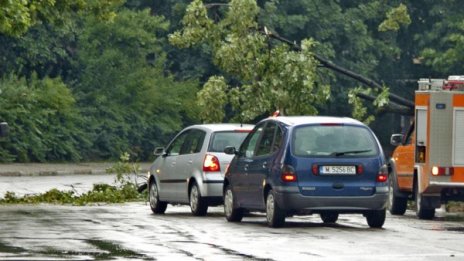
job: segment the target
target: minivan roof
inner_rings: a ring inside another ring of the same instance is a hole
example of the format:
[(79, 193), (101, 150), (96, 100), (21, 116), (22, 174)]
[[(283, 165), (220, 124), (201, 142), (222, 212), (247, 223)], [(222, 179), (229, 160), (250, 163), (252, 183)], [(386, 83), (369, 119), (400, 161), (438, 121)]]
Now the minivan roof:
[(338, 124), (347, 124), (360, 125), (364, 126), (365, 125), (361, 122), (357, 120), (347, 117), (341, 117), (321, 116), (280, 116), (276, 117), (271, 117), (267, 119), (273, 119), (281, 122), (288, 125), (293, 126), (291, 125), (310, 124), (320, 124), (318, 123), (327, 124), (331, 123)]

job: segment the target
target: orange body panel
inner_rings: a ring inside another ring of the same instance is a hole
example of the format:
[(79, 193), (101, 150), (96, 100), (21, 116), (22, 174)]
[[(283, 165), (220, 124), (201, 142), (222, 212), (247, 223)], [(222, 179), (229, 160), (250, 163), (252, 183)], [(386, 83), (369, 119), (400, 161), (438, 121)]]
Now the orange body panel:
[(418, 106), (428, 106), (429, 104), (429, 98), (430, 94), (426, 93), (416, 93), (415, 100), (415, 105)]
[(454, 173), (451, 179), (452, 182), (464, 182), (464, 167), (454, 167)]
[(395, 148), (392, 157), (395, 161), (398, 188), (400, 191), (404, 191), (411, 192), (413, 187), (414, 160), (415, 140), (414, 134), (412, 134), (411, 139), (409, 144), (401, 145)]
[(460, 94), (458, 95), (454, 95), (453, 100), (453, 107), (464, 107), (464, 94)]

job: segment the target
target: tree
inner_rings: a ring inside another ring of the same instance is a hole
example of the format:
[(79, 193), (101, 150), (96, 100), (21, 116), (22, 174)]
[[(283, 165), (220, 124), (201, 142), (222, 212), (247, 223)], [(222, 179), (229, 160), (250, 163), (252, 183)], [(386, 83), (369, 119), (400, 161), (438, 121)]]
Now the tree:
[(13, 75), (0, 79), (0, 118), (9, 122), (11, 130), (10, 135), (0, 148), (0, 160), (5, 161), (18, 161), (22, 162), (37, 161), (43, 162), (60, 160), (77, 161), (81, 159), (80, 151), (91, 145), (88, 137), (81, 127), (83, 122), (70, 89), (58, 78), (50, 78), (38, 79), (35, 74), (29, 79)]
[(17, 0), (13, 1), (0, 1), (0, 34), (4, 34), (14, 36), (19, 36), (27, 31), (31, 27), (38, 23), (43, 22), (61, 23), (65, 22), (71, 13), (78, 11), (87, 12), (91, 12), (97, 16), (104, 19), (111, 19), (116, 14), (112, 11), (113, 6), (121, 4), (121, 0), (107, 0), (101, 1), (79, 0), (62, 0), (58, 1), (54, 0), (44, 0), (46, 1), (36, 0), (29, 1), (23, 0)]
[(257, 20), (259, 9), (255, 1), (249, 0), (244, 1), (232, 0), (229, 4), (223, 18), (214, 20), (209, 16), (207, 7), (200, 0), (195, 0), (188, 7), (182, 22), (184, 27), (180, 30), (170, 35), (170, 42), (179, 47), (185, 48), (205, 44), (211, 48), (214, 63), (227, 75), (233, 76), (228, 80), (223, 77), (211, 77), (197, 97), (202, 110), (203, 121), (223, 121), (224, 116), (223, 112), (225, 104), (230, 103), (233, 109), (239, 112), (234, 120), (249, 121), (263, 114), (269, 114), (278, 109), (285, 114), (317, 114), (316, 104), (320, 104), (329, 97), (328, 86), (321, 83), (316, 72), (317, 64), (312, 53), (315, 43), (312, 39), (302, 41), (302, 51), (298, 52), (293, 50), (285, 44), (272, 42), (264, 33), (260, 32)]
[(92, 158), (115, 158), (125, 151), (129, 151), (141, 158), (146, 158), (152, 151), (154, 145), (164, 144), (167, 135), (181, 128), (184, 120), (195, 118), (195, 104), (188, 98), (196, 93), (196, 81), (175, 82), (173, 78), (164, 72), (165, 54), (162, 49), (163, 39), (156, 36), (167, 29), (168, 23), (161, 17), (151, 15), (148, 9), (140, 11), (133, 11), (126, 9), (121, 9), (113, 22), (100, 22), (97, 18), (89, 17), (85, 19), (83, 30), (77, 41), (77, 66), (74, 70), (74, 77), (79, 80), (73, 87), (83, 114), (87, 121), (86, 129), (93, 134), (93, 148), (85, 153)]

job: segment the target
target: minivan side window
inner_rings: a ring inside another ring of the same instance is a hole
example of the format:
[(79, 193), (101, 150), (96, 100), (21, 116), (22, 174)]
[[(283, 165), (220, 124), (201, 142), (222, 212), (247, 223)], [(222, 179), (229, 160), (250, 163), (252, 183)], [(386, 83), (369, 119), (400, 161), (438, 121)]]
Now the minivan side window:
[(256, 156), (261, 156), (270, 154), (273, 150), (273, 146), (276, 135), (276, 131), (279, 130), (279, 129), (275, 123), (273, 123), (269, 122), (264, 129), (262, 137), (259, 142), (258, 145), (256, 152)]
[(240, 149), (240, 155), (243, 155), (248, 158), (255, 156), (255, 152), (256, 144), (259, 138), (263, 131), (264, 124), (261, 124), (255, 128), (253, 132), (249, 134), (242, 145)]
[(277, 125), (276, 131), (275, 133), (275, 137), (273, 142), (272, 149), (271, 153), (272, 153), (278, 150), (281, 146), (283, 138), (283, 133), (280, 127)]

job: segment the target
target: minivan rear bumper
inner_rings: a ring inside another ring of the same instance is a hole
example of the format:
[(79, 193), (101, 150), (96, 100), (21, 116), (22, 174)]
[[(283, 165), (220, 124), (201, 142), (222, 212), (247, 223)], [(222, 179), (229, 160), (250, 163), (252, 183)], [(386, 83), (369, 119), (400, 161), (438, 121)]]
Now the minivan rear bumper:
[(379, 210), (387, 208), (388, 193), (382, 192), (377, 192), (370, 196), (336, 197), (324, 196), (320, 197), (316, 196), (304, 196), (297, 190), (295, 191), (287, 187), (279, 189), (275, 188), (275, 195), (277, 203), (281, 208), (288, 211), (291, 210), (308, 210), (316, 212), (321, 211), (336, 211), (341, 213), (344, 212), (362, 212), (366, 210)]

